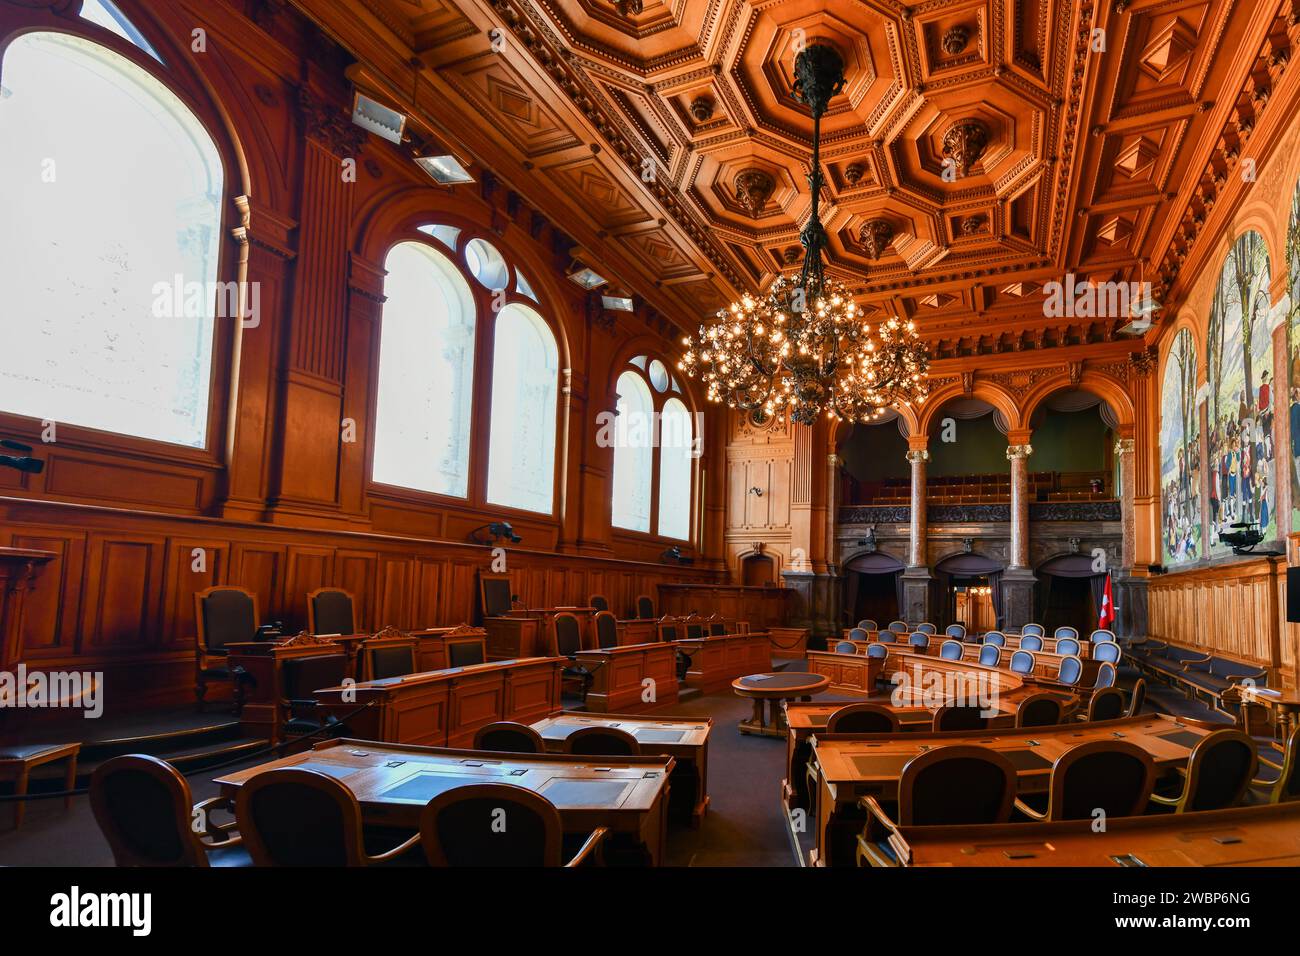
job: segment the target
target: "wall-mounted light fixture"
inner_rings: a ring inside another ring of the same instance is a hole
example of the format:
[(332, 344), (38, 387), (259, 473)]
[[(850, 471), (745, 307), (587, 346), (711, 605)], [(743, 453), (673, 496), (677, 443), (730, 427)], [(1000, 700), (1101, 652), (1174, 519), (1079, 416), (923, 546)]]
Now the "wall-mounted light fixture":
[(566, 273), (569, 279), (588, 291), (593, 290), (607, 283), (607, 279), (598, 273), (594, 269), (575, 258), (571, 262), (570, 266)]
[(749, 493), (757, 497), (761, 497), (764, 495), (764, 491), (758, 487), (754, 486), (749, 489)]
[(398, 112), (357, 90), (354, 94), (354, 103), (351, 122), (392, 143), (400, 145), (403, 140), (407, 119), (406, 115)]

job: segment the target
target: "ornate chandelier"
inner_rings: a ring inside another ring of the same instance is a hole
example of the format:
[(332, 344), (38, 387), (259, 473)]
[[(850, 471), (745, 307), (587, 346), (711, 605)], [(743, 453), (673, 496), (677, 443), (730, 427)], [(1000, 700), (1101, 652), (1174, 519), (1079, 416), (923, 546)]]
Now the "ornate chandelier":
[(929, 357), (912, 324), (893, 317), (873, 331), (843, 283), (824, 275), (823, 253), (828, 240), (819, 215), (819, 202), (824, 182), (820, 165), (820, 121), (831, 98), (843, 90), (845, 80), (842, 57), (829, 45), (811, 43), (795, 59), (794, 94), (810, 107), (813, 120), (812, 164), (808, 179), (811, 195), (811, 216), (800, 237), (805, 259), (798, 277), (779, 277), (764, 296), (745, 295), (699, 328), (698, 336), (684, 339), (687, 350), (677, 367), (692, 377), (699, 375), (706, 385), (709, 399), (743, 410), (762, 408), (768, 415), (788, 406), (793, 421), (811, 425), (821, 412), (832, 418), (863, 422), (881, 416), (888, 407), (924, 401)]

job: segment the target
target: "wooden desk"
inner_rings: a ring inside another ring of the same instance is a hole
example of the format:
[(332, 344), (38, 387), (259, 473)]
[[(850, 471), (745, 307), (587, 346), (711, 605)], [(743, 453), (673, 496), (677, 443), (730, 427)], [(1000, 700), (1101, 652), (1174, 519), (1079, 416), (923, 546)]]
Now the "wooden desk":
[[(1005, 635), (1004, 653), (1019, 649), (1021, 639), (1020, 635)], [(1091, 658), (1091, 643), (1085, 639), (1079, 639), (1080, 649), (1079, 656), (1084, 660)], [(937, 654), (937, 649), (944, 641), (957, 639), (946, 637), (942, 634), (930, 635), (933, 652)], [(1056, 653), (1056, 638), (1045, 638), (1043, 640), (1043, 650), (1049, 653)], [(973, 648), (977, 658), (979, 648), (983, 646), (983, 642), (961, 641), (968, 648)], [(880, 630), (867, 631), (867, 642), (875, 642), (879, 640)], [(851, 640), (850, 633), (854, 628), (842, 628), (841, 640)], [(898, 634), (896, 644), (907, 645), (908, 634)]]
[(492, 659), (515, 659), (550, 654), (549, 645), (543, 638), (540, 620), (533, 618), (511, 616), (507, 617), (484, 617), (483, 624), (487, 639), (487, 654)]
[(593, 607), (555, 607), (551, 608), (516, 609), (510, 612), (511, 617), (536, 620), (538, 623), (537, 654), (557, 654), (557, 649), (554, 628), (554, 621), (557, 614), (564, 613), (573, 615), (578, 621), (582, 649), (593, 649), (599, 646), (595, 632), (594, 619), (598, 609)]
[(727, 687), (738, 677), (771, 670), (771, 645), (767, 632), (755, 632), (678, 640), (674, 642), (690, 659), (685, 681), (688, 686), (697, 687), (704, 693), (711, 693)]
[(217, 778), (222, 794), (232, 798), (241, 785), (259, 772), (286, 767), (304, 767), (324, 772), (343, 781), (359, 799), (365, 824), (416, 829), (422, 809), (433, 796), (455, 786), (478, 783), (505, 783), (529, 789), (549, 799), (558, 808), (565, 832), (584, 835), (601, 826), (635, 840), (643, 848), (649, 864), (657, 865), (662, 855), (667, 813), (667, 783), (675, 762), (671, 757), (647, 756), (610, 759), (556, 755), (489, 754), (478, 751), (384, 744), (346, 737), (321, 743), (311, 750)]
[(649, 619), (629, 619), (617, 621), (618, 645), (629, 645), (653, 643), (659, 641), (657, 620)]
[(1300, 803), (1291, 803), (1188, 813), (1108, 819), (1105, 833), (1093, 832), (1093, 820), (1018, 823), (993, 826), (950, 826), (904, 827), (890, 841), (903, 865), (960, 867), (1029, 866), (1037, 867), (1212, 866), (1300, 866)]
[[(488, 659), (486, 644), (487, 632), (482, 628), (461, 625), (453, 627), (445, 627), (399, 632), (403, 635), (415, 639), (415, 663), (417, 672), (445, 669), (448, 665), (448, 645), (461, 642), (477, 643), (483, 646), (484, 661)], [(358, 657), (360, 645), (384, 632), (373, 634), (332, 635), (315, 635), (342, 646), (347, 652), (351, 661), (351, 672), (359, 680), (362, 676)]]
[[(490, 722), (505, 720), (527, 723), (560, 710), (560, 675), (567, 658), (539, 657), (440, 670), (317, 690), (315, 695), (323, 708), (346, 722), (354, 736), (391, 743), (457, 747), (472, 745), (476, 731)], [(367, 704), (369, 709), (354, 713)]]
[(695, 612), (706, 617), (715, 613), (725, 618), (748, 621), (757, 630), (765, 630), (771, 626), (784, 626), (788, 620), (789, 608), (795, 594), (793, 589), (773, 586), (765, 587), (707, 584), (660, 583), (658, 587), (660, 615), (681, 617)]
[[(783, 705), (784, 701), (798, 699), (809, 700), (811, 696), (826, 689), (829, 683), (825, 676), (800, 672), (779, 672), (749, 675), (735, 679), (730, 686), (738, 696), (753, 699), (753, 713), (749, 721), (740, 721), (739, 730), (744, 733), (785, 738), (788, 729), (785, 723)], [(764, 705), (766, 701), (771, 718), (770, 722), (764, 718)]]
[(1158, 774), (1185, 764), (1192, 747), (1212, 729), (1161, 715), (1151, 715), (1092, 723), (994, 731), (981, 730), (930, 734), (878, 735), (815, 735), (812, 739), (812, 760), (817, 770), (817, 847), (811, 860), (814, 865), (853, 866), (857, 834), (861, 831), (864, 816), (857, 804), (862, 796), (872, 796), (884, 802), (897, 800), (898, 782), (906, 763), (922, 752), (947, 745), (975, 743), (1003, 753), (1017, 766), (1017, 788), (1020, 793), (1046, 792), (1053, 763), (1070, 748), (1089, 741), (1121, 739), (1138, 746), (1152, 755)]
[(244, 705), (239, 715), (241, 729), (249, 736), (265, 737), (274, 743), (282, 740), (283, 710), (283, 661), (292, 658), (346, 653), (346, 645), (334, 642), (333, 638), (312, 637), (307, 641), (300, 638), (269, 641), (233, 642), (226, 645), (228, 667), (243, 667), (247, 674)]
[[(677, 648), (671, 643), (649, 643), (596, 650), (582, 650), (577, 655), (577, 663), (592, 673), (592, 682), (586, 698), (587, 709), (600, 712), (625, 712), (645, 710), (676, 702), (678, 697)], [(644, 700), (647, 690), (652, 691), (651, 699)], [(646, 681), (653, 682), (647, 688)]]
[(674, 758), (675, 764), (671, 776), (670, 809), (687, 817), (693, 827), (698, 827), (709, 805), (707, 790), (707, 769), (708, 743), (713, 724), (712, 718), (660, 717), (640, 717), (617, 714), (606, 714), (599, 717), (580, 712), (565, 712), (535, 722), (532, 726), (543, 737), (549, 752), (562, 752), (565, 739), (575, 730), (590, 726), (612, 727), (631, 732), (637, 739), (644, 754), (658, 754)]
[(1269, 688), (1261, 688), (1237, 684), (1224, 691), (1222, 696), (1225, 701), (1239, 701), (1244, 704), (1254, 704), (1265, 708), (1269, 711), (1278, 731), (1277, 735), (1284, 743), (1300, 723), (1300, 692), (1293, 690), (1280, 690)]

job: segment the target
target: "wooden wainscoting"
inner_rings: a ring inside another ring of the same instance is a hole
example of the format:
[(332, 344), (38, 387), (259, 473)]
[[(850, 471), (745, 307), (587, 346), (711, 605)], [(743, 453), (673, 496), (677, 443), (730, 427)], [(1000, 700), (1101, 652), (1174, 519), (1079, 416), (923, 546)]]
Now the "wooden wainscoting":
[(1296, 686), (1296, 627), (1285, 624), (1285, 560), (1263, 557), (1149, 578), (1148, 595), (1149, 633), (1151, 637), (1267, 666), (1288, 686)]
[[(290, 634), (307, 627), (306, 593), (321, 586), (341, 587), (355, 594), (358, 627), (373, 632), (389, 624), (406, 630), (473, 622), (477, 608), (476, 573), (490, 564), (488, 547), (395, 535), (292, 528), (219, 519), (0, 497), (0, 546), (53, 552), (25, 599), (15, 660), (0, 661), (0, 667), (26, 663), (29, 668), (105, 671), (105, 708), (118, 712), (193, 700), (194, 592), (213, 585), (239, 585), (256, 593), (262, 622), (281, 621)], [(655, 594), (663, 582), (710, 583), (726, 572), (511, 548), (507, 557), (520, 601), (527, 607), (585, 605), (591, 594), (605, 594), (618, 617), (630, 617), (637, 594)]]

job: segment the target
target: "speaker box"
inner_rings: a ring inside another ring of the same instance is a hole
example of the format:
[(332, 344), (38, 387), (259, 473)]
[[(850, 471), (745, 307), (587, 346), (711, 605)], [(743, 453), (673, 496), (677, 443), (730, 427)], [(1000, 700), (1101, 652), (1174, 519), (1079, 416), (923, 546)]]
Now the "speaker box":
[(1300, 623), (1300, 567), (1287, 567), (1286, 615), (1286, 621), (1293, 623)]

